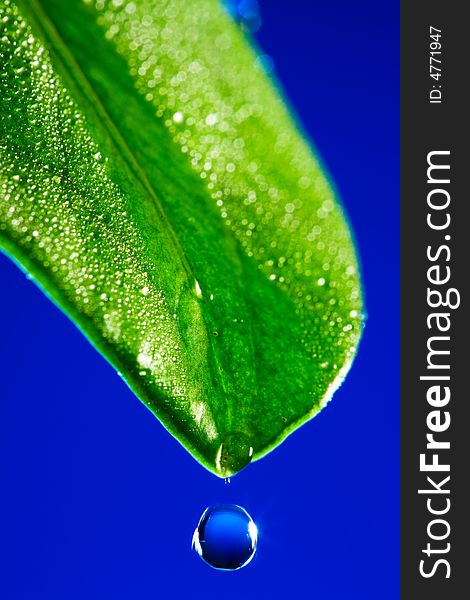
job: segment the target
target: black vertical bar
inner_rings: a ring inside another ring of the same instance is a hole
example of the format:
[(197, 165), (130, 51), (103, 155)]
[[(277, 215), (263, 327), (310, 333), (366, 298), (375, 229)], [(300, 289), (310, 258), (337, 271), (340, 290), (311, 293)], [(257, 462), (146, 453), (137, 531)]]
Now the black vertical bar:
[[(470, 453), (469, 393), (466, 379), (470, 374), (470, 334), (467, 297), (470, 271), (470, 193), (467, 188), (470, 171), (470, 103), (466, 97), (470, 70), (468, 65), (470, 36), (465, 3), (448, 1), (401, 2), (401, 371), (401, 597), (405, 600), (461, 599), (469, 595), (467, 579), (470, 574), (469, 531), (470, 498), (468, 490)], [(428, 289), (441, 293), (443, 300), (454, 306), (460, 301), (460, 307), (439, 306), (439, 294), (433, 292), (428, 299)], [(451, 169), (436, 168), (427, 173), (429, 161)], [(435, 442), (450, 443), (450, 450), (442, 446), (432, 448)], [(449, 350), (450, 354), (429, 354), (434, 350)], [(434, 459), (437, 470), (429, 470)], [(447, 403), (445, 387), (451, 395)]]

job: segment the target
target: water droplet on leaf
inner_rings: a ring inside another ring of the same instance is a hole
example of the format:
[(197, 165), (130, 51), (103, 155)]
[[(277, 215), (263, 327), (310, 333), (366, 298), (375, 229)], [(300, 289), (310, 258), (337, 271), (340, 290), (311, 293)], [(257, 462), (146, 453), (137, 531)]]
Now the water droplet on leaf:
[(225, 436), (223, 443), (219, 447), (216, 457), (216, 468), (222, 477), (227, 478), (235, 474), (240, 471), (250, 463), (252, 459), (254, 450), (249, 436), (240, 432), (231, 432)]
[(256, 525), (246, 510), (235, 504), (209, 506), (204, 512), (193, 535), (192, 545), (202, 560), (215, 569), (224, 570), (237, 570), (247, 565), (256, 554), (258, 534)]

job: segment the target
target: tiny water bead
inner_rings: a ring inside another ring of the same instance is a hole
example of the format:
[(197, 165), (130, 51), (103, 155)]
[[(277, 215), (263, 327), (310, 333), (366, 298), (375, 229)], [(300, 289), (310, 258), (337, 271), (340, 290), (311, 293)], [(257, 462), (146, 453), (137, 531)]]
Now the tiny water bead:
[(251, 517), (245, 509), (235, 504), (226, 504), (208, 507), (204, 512), (193, 535), (192, 545), (202, 560), (212, 567), (219, 570), (237, 570), (247, 565), (253, 558), (256, 552), (258, 535), (257, 527)]
[(227, 478), (235, 474), (247, 466), (252, 461), (254, 450), (250, 436), (241, 432), (236, 431), (228, 433), (224, 438), (218, 450), (215, 460), (216, 468), (220, 476)]

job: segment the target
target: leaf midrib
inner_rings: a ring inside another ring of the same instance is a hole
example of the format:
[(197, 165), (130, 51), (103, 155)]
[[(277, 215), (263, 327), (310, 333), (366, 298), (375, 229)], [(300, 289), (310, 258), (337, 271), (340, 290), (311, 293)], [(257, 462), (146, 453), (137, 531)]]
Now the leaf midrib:
[[(72, 80), (75, 93), (83, 98), (87, 105), (87, 109), (93, 112), (119, 154), (123, 159), (131, 172), (149, 195), (161, 221), (165, 224), (165, 233), (168, 233), (189, 278), (198, 279), (182, 247), (171, 222), (167, 217), (154, 185), (148, 179), (142, 166), (120, 132), (115, 120), (111, 116), (73, 54), (68, 48), (52, 21), (38, 0), (19, 0), (20, 5), (33, 29), (37, 31), (50, 45), (59, 71)], [(212, 357), (218, 364), (218, 354), (213, 345), (212, 338), (205, 311), (201, 310), (201, 315), (208, 338)], [(244, 271), (244, 256), (240, 255), (240, 247), (235, 243), (236, 257)], [(231, 423), (233, 416), (229, 401), (226, 405), (226, 413), (227, 422)], [(259, 376), (257, 363), (254, 359), (252, 363), (254, 381), (256, 382)], [(253, 330), (250, 325), (250, 337), (249, 342), (252, 356), (254, 356)], [(253, 309), (247, 298), (246, 303), (249, 314), (253, 315)], [(222, 389), (224, 388), (221, 376), (217, 371), (217, 376)], [(258, 389), (255, 384), (254, 390)]]

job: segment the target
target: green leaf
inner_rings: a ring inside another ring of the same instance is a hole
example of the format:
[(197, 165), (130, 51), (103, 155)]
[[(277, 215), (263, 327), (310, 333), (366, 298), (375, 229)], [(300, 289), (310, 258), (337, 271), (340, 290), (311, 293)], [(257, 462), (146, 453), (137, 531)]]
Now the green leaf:
[(130, 387), (178, 440), (209, 470), (226, 477), (266, 454), (325, 405), (344, 377), (354, 357), (362, 328), (362, 303), (357, 261), (349, 228), (331, 185), (275, 88), (263, 72), (255, 50), (215, 0), (95, 0), (0, 1), (0, 240), (2, 248), (24, 267), (124, 377)]

